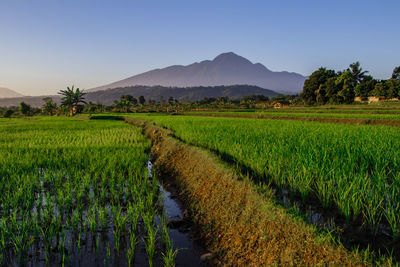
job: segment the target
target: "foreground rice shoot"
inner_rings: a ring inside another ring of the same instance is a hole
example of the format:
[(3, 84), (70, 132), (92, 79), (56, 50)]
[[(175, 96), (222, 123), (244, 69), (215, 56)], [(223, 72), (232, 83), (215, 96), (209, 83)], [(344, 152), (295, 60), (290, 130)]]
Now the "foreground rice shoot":
[(168, 253), (168, 250), (157, 251), (156, 246), (158, 227), (153, 221), (159, 212), (158, 203), (158, 182), (148, 177), (145, 164), (148, 159), (147, 151), (150, 147), (150, 141), (140, 134), (140, 130), (121, 122), (94, 121), (60, 118), (35, 118), (31, 120), (13, 119), (0, 121), (0, 265), (29, 264), (37, 265), (40, 261), (50, 265), (75, 265), (79, 263), (84, 265), (101, 264), (111, 265), (116, 264), (133, 265), (138, 245), (144, 239), (148, 248), (148, 262), (152, 264), (157, 253), (160, 262), (163, 253)]

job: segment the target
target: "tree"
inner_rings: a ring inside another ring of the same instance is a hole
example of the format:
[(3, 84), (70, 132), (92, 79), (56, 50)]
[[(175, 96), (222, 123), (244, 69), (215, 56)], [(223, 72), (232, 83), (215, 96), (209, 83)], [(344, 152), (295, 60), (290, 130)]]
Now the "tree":
[(364, 81), (359, 84), (354, 88), (355, 96), (357, 96), (361, 98), (362, 99), (366, 99), (371, 93), (374, 89), (377, 82), (376, 80), (371, 77), (373, 76), (366, 76), (368, 77), (364, 79)]
[(131, 95), (122, 95), (119, 102), (121, 102), (118, 106), (122, 107), (124, 111), (124, 112), (128, 112), (130, 108), (131, 107), (137, 104), (137, 99), (135, 98)]
[(146, 100), (145, 100), (144, 96), (139, 96), (139, 97), (138, 101), (140, 105), (144, 105)]
[(124, 101), (119, 101), (115, 100), (114, 103), (114, 107), (120, 112), (126, 112), (126, 102)]
[(45, 98), (42, 100), (46, 102), (45, 103), (42, 108), (42, 110), (43, 112), (48, 114), (49, 115), (54, 115), (55, 112), (57, 108), (57, 104), (51, 99), (53, 98)]
[(309, 78), (305, 81), (301, 95), (300, 95), (306, 104), (312, 104), (316, 103), (316, 99), (317, 95), (316, 91), (320, 88), (320, 85), (326, 82), (328, 78), (334, 77), (336, 76), (335, 71), (331, 70), (327, 70), (326, 68), (321, 68), (311, 74)]
[(21, 102), (19, 108), (19, 112), (24, 115), (29, 115), (31, 111), (31, 106), (25, 103), (26, 102)]
[(400, 89), (400, 80), (392, 79), (385, 81), (387, 95), (386, 96), (388, 99), (397, 98), (399, 97)]
[(12, 117), (10, 116), (15, 112), (13, 110), (9, 109), (6, 110), (6, 112), (5, 110), (3, 116), (6, 118)]
[(341, 89), (341, 87), (336, 84), (336, 81), (337, 77), (332, 77), (328, 79), (327, 80), (324, 84), (325, 89), (325, 93), (326, 103), (336, 104), (341, 102), (341, 98), (338, 95), (338, 93)]
[(174, 99), (171, 95), (168, 99), (168, 104), (171, 106), (175, 105), (174, 104)]
[(63, 96), (61, 100), (61, 106), (66, 107), (68, 108), (70, 116), (74, 116), (75, 114), (79, 112), (78, 106), (79, 108), (80, 104), (87, 104), (84, 100), (84, 95), (87, 95), (83, 91), (78, 88), (77, 87), (74, 91), (74, 86), (70, 87), (72, 88), (69, 87), (68, 86), (66, 90), (60, 90), (59, 94)]
[(396, 80), (400, 80), (400, 66), (396, 67), (395, 67), (393, 71), (391, 79)]
[(121, 100), (127, 102), (127, 103), (129, 107), (137, 105), (138, 102), (136, 98), (135, 98), (131, 95), (122, 95), (121, 98)]
[(344, 72), (336, 79), (335, 83), (342, 88), (338, 93), (337, 95), (341, 98), (342, 102), (347, 103), (352, 103), (354, 100), (355, 95), (354, 92), (354, 77), (352, 71), (348, 70)]
[(385, 81), (382, 81), (376, 84), (374, 90), (370, 94), (376, 97), (387, 97), (387, 87)]
[(366, 76), (366, 73), (368, 73), (368, 71), (362, 71), (364, 70), (360, 67), (360, 63), (358, 61), (349, 65), (350, 69), (349, 69), (351, 76), (353, 79), (353, 86), (354, 88), (357, 84), (361, 83)]

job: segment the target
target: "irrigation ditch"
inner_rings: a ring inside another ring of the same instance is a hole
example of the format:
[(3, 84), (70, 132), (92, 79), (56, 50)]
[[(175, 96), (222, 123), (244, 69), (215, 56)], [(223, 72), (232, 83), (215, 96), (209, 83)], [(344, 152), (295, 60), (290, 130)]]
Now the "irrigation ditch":
[(218, 157), (204, 150), (184, 144), (175, 138), (168, 129), (159, 127), (150, 122), (125, 117), (126, 122), (142, 128), (144, 134), (153, 141), (151, 152), (155, 165), (162, 176), (172, 178), (173, 183), (179, 191), (182, 200), (197, 228), (197, 233), (209, 250), (215, 255), (219, 264), (229, 266), (283, 265), (287, 266), (302, 265), (333, 265), (362, 266), (369, 262), (356, 253), (351, 253), (340, 245), (334, 244), (330, 238), (319, 235), (315, 227), (309, 225), (304, 220), (288, 214), (287, 209), (275, 203), (273, 193), (261, 195), (250, 180), (239, 177), (235, 171), (225, 166)]

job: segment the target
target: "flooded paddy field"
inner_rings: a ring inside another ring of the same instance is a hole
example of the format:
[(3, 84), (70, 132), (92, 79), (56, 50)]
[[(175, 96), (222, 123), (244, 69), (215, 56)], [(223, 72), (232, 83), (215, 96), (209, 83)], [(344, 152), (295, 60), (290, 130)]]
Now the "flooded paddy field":
[(179, 266), (205, 266), (200, 257), (205, 251), (195, 242), (190, 223), (185, 229), (173, 226), (183, 218), (183, 213), (176, 199), (172, 199), (169, 192), (161, 186), (159, 180), (151, 166), (148, 153), (151, 143), (138, 129), (122, 122), (95, 121), (61, 118), (41, 118), (33, 121), (14, 119), (0, 121), (0, 204), (0, 266)]

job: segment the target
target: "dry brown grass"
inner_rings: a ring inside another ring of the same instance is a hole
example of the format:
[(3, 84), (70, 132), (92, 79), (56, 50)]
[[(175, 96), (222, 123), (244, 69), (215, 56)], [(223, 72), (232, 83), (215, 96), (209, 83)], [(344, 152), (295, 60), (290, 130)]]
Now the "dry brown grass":
[(174, 177), (179, 188), (182, 192), (201, 231), (201, 235), (206, 241), (208, 247), (217, 254), (222, 265), (229, 266), (362, 266), (361, 259), (341, 247), (334, 245), (330, 242), (322, 239), (316, 234), (315, 229), (290, 215), (282, 208), (274, 204), (273, 200), (259, 194), (255, 190), (251, 182), (245, 179), (240, 179), (231, 169), (227, 168), (214, 156), (197, 148), (182, 144), (170, 136), (168, 131), (151, 124), (130, 119), (125, 119), (130, 123), (143, 127), (144, 133), (153, 140), (152, 154), (156, 158), (155, 165), (170, 175)]

